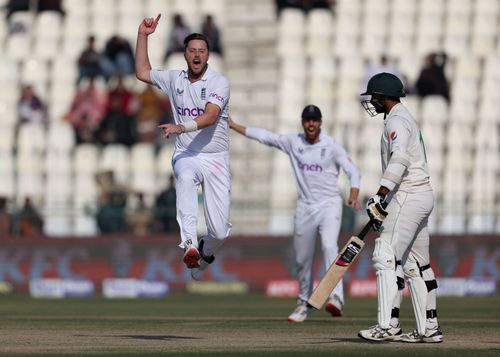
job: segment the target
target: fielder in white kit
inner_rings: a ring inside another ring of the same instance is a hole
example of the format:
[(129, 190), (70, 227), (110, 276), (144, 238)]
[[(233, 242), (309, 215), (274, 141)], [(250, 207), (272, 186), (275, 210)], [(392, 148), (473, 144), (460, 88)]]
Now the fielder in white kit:
[[(417, 123), (398, 98), (405, 96), (404, 86), (399, 78), (392, 74), (382, 72), (373, 76), (368, 83), (366, 92), (360, 95), (371, 95), (370, 100), (363, 101), (363, 105), (371, 117), (384, 112), (384, 128), (381, 140), (382, 176), (378, 193), (367, 201), (367, 211), (373, 223), (373, 228), (382, 234), (375, 241), (373, 260), (377, 280), (378, 302), (378, 324), (368, 329), (359, 331), (359, 337), (372, 341), (443, 342), (443, 336), (437, 321), (436, 298), (437, 285), (434, 273), (430, 266), (428, 220), (434, 205), (434, 200), (423, 139)], [(404, 280), (408, 281), (411, 298), (416, 319), (417, 330), (403, 335), (399, 323), (399, 308), (401, 303)]]
[[(296, 308), (288, 318), (290, 322), (303, 322), (312, 310), (307, 301), (313, 290), (313, 265), (316, 236), (320, 235), (325, 268), (329, 267), (338, 254), (338, 246), (337, 242), (340, 229), (342, 213), (342, 200), (337, 184), (340, 167), (348, 175), (350, 182), (350, 195), (345, 204), (358, 210), (362, 207), (358, 201), (360, 178), (359, 171), (347, 154), (344, 148), (331, 137), (326, 135), (321, 132), (322, 117), (320, 109), (313, 105), (307, 105), (302, 112), (302, 125), (305, 133), (283, 135), (271, 132), (265, 129), (246, 127), (236, 123), (230, 118), (230, 127), (239, 133), (262, 143), (279, 149), (288, 154), (294, 173), (298, 194), (298, 202), (296, 207), (294, 237), (293, 243), (298, 271), (299, 289), (299, 294)], [(332, 293), (330, 298), (326, 305), (326, 310), (334, 316), (341, 316), (344, 302), (343, 284), (339, 283)]]
[[(176, 190), (177, 219), (181, 233), (181, 242), (180, 247), (184, 249), (184, 261), (194, 279), (200, 279), (204, 270), (214, 259), (215, 253), (229, 235), (231, 227), (229, 220), (230, 206), (230, 190), (231, 182), (229, 152), (229, 126), (228, 122), (230, 87), (227, 79), (208, 66), (209, 48), (208, 40), (203, 34), (192, 33), (184, 39), (185, 50), (184, 54), (188, 70), (152, 70), (148, 57), (147, 40), (149, 35), (154, 32), (160, 18), (159, 14), (156, 19), (150, 18), (143, 19), (138, 31), (136, 54), (136, 75), (138, 79), (161, 88), (168, 96), (172, 105), (175, 124), (160, 125), (165, 137), (175, 133), (175, 149), (172, 160), (173, 170), (177, 181)], [(198, 209), (198, 188), (202, 185), (205, 218), (207, 225), (207, 234), (198, 241), (197, 233)]]

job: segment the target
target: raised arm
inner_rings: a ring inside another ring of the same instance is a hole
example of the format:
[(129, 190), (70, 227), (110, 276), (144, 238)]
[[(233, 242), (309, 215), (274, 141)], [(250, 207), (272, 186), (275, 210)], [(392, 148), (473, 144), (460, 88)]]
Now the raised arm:
[(283, 135), (278, 134), (265, 129), (253, 127), (247, 127), (237, 123), (233, 121), (231, 117), (229, 117), (229, 124), (230, 128), (242, 135), (266, 145), (277, 148), (287, 153), (289, 153), (291, 149), (291, 141), (289, 136)]
[(148, 55), (148, 36), (154, 32), (157, 26), (161, 16), (159, 13), (155, 19), (151, 18), (145, 18), (141, 23), (138, 30), (135, 59), (135, 67), (136, 77), (140, 80), (149, 84), (153, 84), (150, 76), (151, 66)]
[(246, 127), (237, 123), (233, 121), (231, 117), (229, 117), (229, 124), (230, 128), (244, 136), (246, 135)]

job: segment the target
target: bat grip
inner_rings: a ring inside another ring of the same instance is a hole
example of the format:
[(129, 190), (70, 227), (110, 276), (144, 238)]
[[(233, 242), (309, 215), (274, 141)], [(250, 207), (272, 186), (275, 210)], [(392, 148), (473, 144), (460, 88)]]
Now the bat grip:
[(370, 230), (372, 226), (372, 221), (370, 220), (363, 228), (361, 231), (358, 236), (359, 239), (363, 240), (365, 236)]

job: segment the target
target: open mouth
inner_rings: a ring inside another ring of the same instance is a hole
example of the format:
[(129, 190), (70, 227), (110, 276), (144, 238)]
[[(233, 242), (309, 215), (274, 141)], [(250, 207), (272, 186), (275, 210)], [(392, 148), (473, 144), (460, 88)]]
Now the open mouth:
[(199, 59), (195, 59), (193, 60), (193, 64), (195, 67), (199, 67), (201, 63), (201, 60)]
[(311, 133), (316, 131), (316, 127), (311, 125), (312, 126), (309, 126), (305, 129), (309, 132), (311, 132)]

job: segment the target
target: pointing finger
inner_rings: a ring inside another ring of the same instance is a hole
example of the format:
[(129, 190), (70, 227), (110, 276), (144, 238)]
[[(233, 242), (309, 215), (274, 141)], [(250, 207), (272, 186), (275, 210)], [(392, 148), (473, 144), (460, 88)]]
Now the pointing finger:
[(154, 21), (155, 26), (159, 21), (161, 17), (161, 13), (160, 15), (159, 13)]

